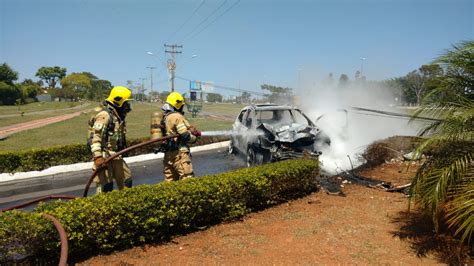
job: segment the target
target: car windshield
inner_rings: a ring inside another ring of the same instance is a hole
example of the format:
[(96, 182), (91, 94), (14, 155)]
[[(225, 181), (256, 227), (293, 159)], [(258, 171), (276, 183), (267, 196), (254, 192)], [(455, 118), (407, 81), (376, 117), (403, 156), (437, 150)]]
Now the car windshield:
[(303, 115), (299, 112), (295, 110), (263, 110), (261, 111), (257, 111), (256, 114), (257, 123), (263, 123), (268, 124), (273, 126), (290, 125), (296, 123), (303, 125), (308, 125), (308, 122)]
[(297, 123), (303, 125), (309, 125), (309, 121), (308, 120), (301, 112), (302, 111), (297, 110), (293, 110), (292, 112), (295, 123)]

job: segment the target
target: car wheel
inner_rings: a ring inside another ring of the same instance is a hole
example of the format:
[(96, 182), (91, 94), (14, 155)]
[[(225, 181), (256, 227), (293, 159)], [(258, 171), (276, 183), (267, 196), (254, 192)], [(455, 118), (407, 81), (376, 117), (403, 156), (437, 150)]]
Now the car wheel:
[(255, 165), (261, 165), (265, 163), (264, 158), (264, 154), (260, 151), (256, 150), (258, 151), (255, 151)]
[(248, 147), (246, 155), (246, 161), (247, 167), (251, 167), (255, 165), (255, 152), (253, 148), (252, 147)]
[(262, 157), (263, 157), (262, 159), (264, 164), (267, 163), (273, 162), (272, 161), (272, 157), (271, 153), (267, 150), (266, 150), (262, 152)]
[(236, 149), (232, 140), (232, 138), (229, 143), (228, 149), (228, 153), (231, 154), (236, 154)]

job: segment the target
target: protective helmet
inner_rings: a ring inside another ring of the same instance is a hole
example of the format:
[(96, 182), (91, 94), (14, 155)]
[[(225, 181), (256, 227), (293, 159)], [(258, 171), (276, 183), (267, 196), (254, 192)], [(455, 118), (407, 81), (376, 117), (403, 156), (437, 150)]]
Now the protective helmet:
[(123, 103), (129, 100), (130, 96), (131, 96), (131, 92), (128, 88), (121, 86), (117, 86), (113, 87), (110, 93), (110, 94), (106, 100), (110, 103), (111, 103), (118, 107), (122, 107)]
[(169, 94), (166, 100), (166, 102), (172, 106), (176, 109), (179, 110), (185, 103), (183, 96), (179, 93), (177, 92), (173, 92)]

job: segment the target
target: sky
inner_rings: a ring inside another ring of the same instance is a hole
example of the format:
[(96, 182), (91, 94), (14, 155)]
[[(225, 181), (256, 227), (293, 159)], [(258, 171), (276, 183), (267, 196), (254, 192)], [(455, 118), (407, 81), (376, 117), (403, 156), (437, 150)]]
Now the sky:
[[(361, 70), (368, 80), (381, 80), (404, 75), (422, 65), (430, 62), (454, 44), (464, 40), (474, 40), (474, 0), (273, 0), (186, 0), (168, 1), (154, 0), (0, 0), (0, 63), (5, 62), (18, 72), (20, 80), (27, 78), (37, 79), (34, 74), (42, 66), (65, 66), (68, 73), (87, 71), (116, 85), (125, 85), (128, 79), (138, 83), (145, 77), (145, 88), (150, 87), (150, 66), (157, 67), (153, 72), (154, 90), (169, 90), (168, 76), (165, 66), (165, 43), (182, 45), (181, 54), (177, 54), (177, 76), (187, 79), (209, 81), (219, 85), (257, 91), (262, 83), (295, 88), (300, 88), (302, 80), (312, 81), (332, 73), (337, 79), (343, 72), (353, 79), (356, 70)], [(186, 92), (190, 86), (187, 81), (176, 79), (177, 91)], [(217, 89), (213, 91), (232, 96), (238, 93)]]

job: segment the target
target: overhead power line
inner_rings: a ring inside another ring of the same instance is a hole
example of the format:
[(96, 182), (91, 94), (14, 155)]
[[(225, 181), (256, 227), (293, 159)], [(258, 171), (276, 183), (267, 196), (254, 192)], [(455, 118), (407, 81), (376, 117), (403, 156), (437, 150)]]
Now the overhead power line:
[[(241, 93), (245, 92), (256, 95), (261, 96), (266, 96), (266, 94), (258, 92), (247, 90), (220, 85), (212, 83), (205, 82), (201, 81), (201, 84), (207, 84), (211, 85), (216, 88), (221, 89), (237, 92)], [(186, 81), (196, 81), (190, 79), (178, 76), (176, 76), (176, 78)]]
[[(210, 17), (211, 17), (218, 11), (226, 4), (228, 0), (225, 0), (224, 2), (215, 9), (203, 20), (195, 27), (191, 30), (185, 38), (183, 38), (183, 40), (187, 39), (190, 36), (202, 25), (206, 22), (207, 22)], [(182, 42), (181, 40), (180, 42)]]
[(213, 20), (202, 28), (202, 29), (188, 39), (192, 39), (197, 36), (206, 29), (219, 19), (233, 8), (241, 1), (239, 0), (237, 0), (233, 5), (226, 9), (226, 10)]
[(165, 43), (168, 43), (184, 26), (192, 19), (199, 9), (203, 6), (206, 1), (207, 0), (203, 0), (200, 4), (192, 13), (181, 25), (177, 30), (175, 30), (167, 40)]
[(164, 83), (169, 81), (169, 79), (165, 79), (155, 82), (157, 84)]

